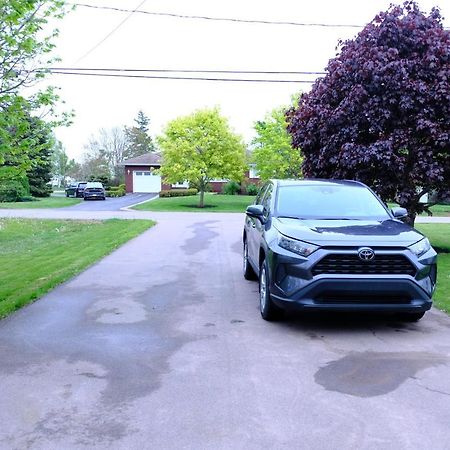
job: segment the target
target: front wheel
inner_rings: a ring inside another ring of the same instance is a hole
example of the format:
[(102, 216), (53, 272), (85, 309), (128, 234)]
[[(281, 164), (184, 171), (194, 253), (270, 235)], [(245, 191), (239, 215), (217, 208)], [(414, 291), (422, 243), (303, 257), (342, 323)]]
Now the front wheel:
[(276, 306), (272, 300), (270, 296), (269, 288), (270, 284), (269, 273), (266, 261), (264, 260), (261, 266), (259, 280), (260, 313), (263, 319), (269, 321), (273, 321), (280, 320), (283, 316), (283, 310)]
[(245, 279), (250, 280), (256, 280), (256, 275), (248, 259), (248, 244), (246, 239), (244, 240), (243, 249), (243, 274)]

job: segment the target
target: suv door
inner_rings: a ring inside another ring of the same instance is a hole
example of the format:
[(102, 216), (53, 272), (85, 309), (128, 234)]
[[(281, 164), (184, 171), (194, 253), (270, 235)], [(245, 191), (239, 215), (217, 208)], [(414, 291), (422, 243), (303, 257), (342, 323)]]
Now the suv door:
[[(261, 235), (264, 226), (260, 220), (256, 218), (247, 216), (246, 221), (247, 238), (248, 250), (248, 256), (251, 262), (253, 267), (259, 270), (259, 255)], [(273, 186), (270, 182), (263, 186), (257, 196), (255, 201), (255, 205), (264, 205), (269, 191), (272, 192)], [(270, 194), (268, 197), (270, 198)]]

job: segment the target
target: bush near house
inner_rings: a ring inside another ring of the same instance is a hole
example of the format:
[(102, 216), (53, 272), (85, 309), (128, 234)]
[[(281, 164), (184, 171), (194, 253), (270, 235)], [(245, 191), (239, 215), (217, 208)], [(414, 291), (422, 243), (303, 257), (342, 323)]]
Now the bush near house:
[(259, 188), (258, 186), (252, 183), (246, 186), (246, 194), (251, 196), (255, 196), (258, 194)]
[(222, 189), (222, 193), (226, 195), (236, 195), (240, 192), (241, 188), (240, 184), (238, 182), (234, 181), (229, 181), (224, 185)]
[(191, 188), (187, 189), (174, 189), (162, 191), (159, 193), (159, 197), (163, 198), (172, 197), (177, 197), (192, 196), (197, 194), (198, 190), (194, 188)]
[(125, 184), (122, 184), (118, 186), (112, 186), (108, 188), (110, 189), (105, 190), (106, 196), (109, 197), (118, 197), (125, 196), (126, 194)]

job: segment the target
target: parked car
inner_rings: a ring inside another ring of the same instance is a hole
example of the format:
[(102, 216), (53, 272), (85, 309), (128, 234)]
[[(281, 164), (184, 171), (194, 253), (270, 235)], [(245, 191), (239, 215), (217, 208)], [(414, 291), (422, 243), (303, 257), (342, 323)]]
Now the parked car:
[(73, 182), (69, 184), (69, 186), (65, 189), (66, 197), (72, 196), (75, 197), (83, 197), (84, 190), (86, 186), (87, 182)]
[(418, 321), (431, 306), (437, 276), (436, 253), (425, 236), (402, 221), (408, 214), (404, 208), (394, 208), (391, 212), (368, 187), (359, 182), (332, 180), (306, 180), (292, 181), (272, 180), (264, 185), (257, 196), (255, 203), (247, 208), (243, 239), (243, 269), (245, 279), (258, 278), (261, 316), (268, 321), (280, 318), (285, 310), (293, 309), (314, 310), (388, 312), (398, 314), (402, 320)]
[(88, 182), (84, 190), (84, 200), (93, 199), (98, 199), (105, 200), (106, 198), (105, 190), (101, 182)]

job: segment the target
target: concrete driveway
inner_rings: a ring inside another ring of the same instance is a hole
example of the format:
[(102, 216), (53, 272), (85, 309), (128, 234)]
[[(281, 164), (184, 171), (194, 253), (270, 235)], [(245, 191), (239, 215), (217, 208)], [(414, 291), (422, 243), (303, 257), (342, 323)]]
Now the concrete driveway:
[(126, 196), (114, 198), (115, 197), (108, 197), (104, 200), (93, 200), (83, 201), (80, 203), (71, 207), (63, 208), (64, 210), (87, 211), (119, 211), (121, 208), (130, 206), (140, 202), (146, 201), (156, 197), (158, 194), (135, 193), (133, 194), (127, 194)]
[(154, 214), (159, 224), (127, 244), (74, 279), (0, 323), (0, 449), (290, 449), (432, 449), (448, 449), (450, 438), (450, 318), (434, 309), (419, 324), (403, 324), (386, 318), (311, 316), (293, 316), (281, 323), (267, 323), (259, 318), (256, 283), (245, 281), (241, 274), (241, 232), (243, 223), (241, 214)]

